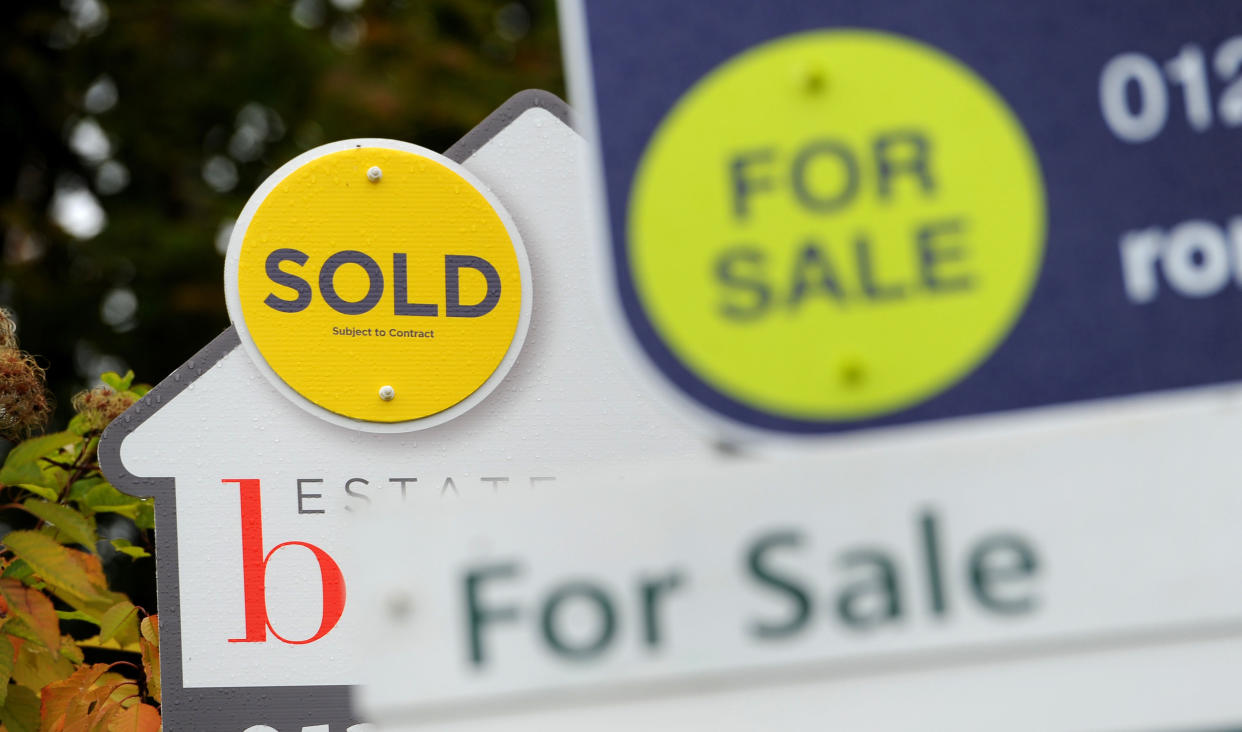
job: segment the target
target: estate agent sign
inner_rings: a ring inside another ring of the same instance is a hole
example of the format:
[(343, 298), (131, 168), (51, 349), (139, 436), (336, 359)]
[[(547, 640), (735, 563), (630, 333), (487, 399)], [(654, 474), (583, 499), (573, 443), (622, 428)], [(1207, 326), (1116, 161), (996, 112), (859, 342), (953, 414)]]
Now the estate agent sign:
[(609, 246), (611, 290), (639, 359), (698, 414), (736, 433), (826, 434), (1237, 381), (1242, 375), (1242, 339), (1234, 337), (1242, 294), (1242, 5), (1232, 0), (1096, 0), (1078, 3), (887, 0), (873, 2), (568, 0), (562, 3), (572, 92), (597, 148), (598, 216)]
[(589, 308), (594, 292), (584, 213), (581, 140), (569, 125), (566, 105), (546, 92), (526, 92), (513, 98), (444, 155), (396, 141), (352, 140), (315, 149), (276, 172), (246, 205), (226, 257), (226, 290), (233, 326), (160, 384), (107, 431), (100, 450), (109, 479), (127, 491), (156, 497), (158, 582), (163, 641), (165, 718), (169, 729), (231, 732), (363, 732), (365, 719), (350, 710), (350, 690), (372, 661), (359, 647), (362, 614), (356, 586), (362, 564), (418, 561), (355, 552), (349, 523), (386, 495), (413, 503), (529, 490), (554, 482), (561, 466), (587, 456), (605, 464), (661, 455), (689, 455), (709, 450), (630, 378)]

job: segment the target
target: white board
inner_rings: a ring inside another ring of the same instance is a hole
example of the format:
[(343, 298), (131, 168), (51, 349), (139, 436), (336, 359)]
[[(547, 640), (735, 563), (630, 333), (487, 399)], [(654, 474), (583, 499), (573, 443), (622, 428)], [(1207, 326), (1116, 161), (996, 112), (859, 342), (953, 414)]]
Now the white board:
[[(368, 650), (375, 662), (361, 701), (377, 720), (416, 728), (489, 729), (632, 728), (745, 730), (765, 719), (789, 729), (910, 729), (996, 729), (1146, 729), (1215, 724), (1242, 717), (1242, 697), (1221, 693), (1221, 677), (1241, 670), (1242, 540), (1235, 531), (1242, 500), (1233, 480), (1232, 436), (1242, 429), (1242, 400), (1235, 390), (1210, 389), (1174, 397), (1151, 397), (1105, 408), (1064, 408), (1024, 419), (1002, 418), (847, 442), (811, 453), (722, 458), (687, 469), (685, 461), (652, 459), (617, 474), (582, 467), (535, 497), (481, 496), (470, 502), (374, 516), (356, 537), (363, 553), (436, 557), (398, 567), (374, 564), (365, 569)], [(551, 611), (558, 640), (581, 651), (604, 637), (601, 607), (581, 590), (584, 582), (604, 594), (612, 609), (614, 630), (597, 653), (558, 653), (540, 625), (558, 588), (573, 596)], [(811, 605), (806, 622), (790, 632), (800, 607), (789, 589), (758, 578), (747, 553), (777, 535), (758, 560), (769, 576), (804, 589)], [(662, 584), (653, 615), (659, 641), (652, 644), (643, 583)], [(892, 568), (899, 611), (889, 616), (880, 561)], [(838, 604), (849, 594), (852, 614), (871, 622), (845, 623)], [(481, 659), (472, 640), (470, 574), (476, 576), (473, 601)]]

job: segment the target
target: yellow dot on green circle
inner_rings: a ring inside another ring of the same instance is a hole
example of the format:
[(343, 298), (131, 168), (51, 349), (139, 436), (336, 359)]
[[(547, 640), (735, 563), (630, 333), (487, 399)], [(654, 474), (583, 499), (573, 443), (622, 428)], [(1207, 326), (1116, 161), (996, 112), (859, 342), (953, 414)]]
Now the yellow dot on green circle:
[(672, 355), (698, 379), (727, 398), (768, 415), (801, 420), (857, 420), (889, 414), (923, 402), (959, 382), (991, 355), (1011, 330), (1027, 302), (1041, 267), (1045, 232), (1044, 187), (1035, 153), (1018, 119), (998, 94), (974, 71), (945, 53), (909, 38), (871, 31), (841, 30), (796, 34), (749, 49), (720, 65), (687, 91), (659, 125), (640, 161), (630, 194), (626, 257), (640, 308)]

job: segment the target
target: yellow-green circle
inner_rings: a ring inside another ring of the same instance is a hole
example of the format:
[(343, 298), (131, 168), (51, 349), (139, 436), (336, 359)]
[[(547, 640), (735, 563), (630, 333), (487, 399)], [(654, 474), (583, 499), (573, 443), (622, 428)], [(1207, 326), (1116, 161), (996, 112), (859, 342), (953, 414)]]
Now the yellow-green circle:
[(628, 262), (640, 307), (667, 348), (693, 375), (723, 396), (763, 413), (801, 420), (855, 420), (887, 414), (924, 401), (957, 383), (991, 354), (1011, 329), (1028, 299), (1042, 262), (1045, 222), (1043, 183), (1035, 154), (1021, 124), (998, 94), (971, 69), (937, 49), (899, 36), (864, 30), (806, 32), (750, 48), (709, 73), (683, 96), (658, 127), (635, 172), (628, 214)]

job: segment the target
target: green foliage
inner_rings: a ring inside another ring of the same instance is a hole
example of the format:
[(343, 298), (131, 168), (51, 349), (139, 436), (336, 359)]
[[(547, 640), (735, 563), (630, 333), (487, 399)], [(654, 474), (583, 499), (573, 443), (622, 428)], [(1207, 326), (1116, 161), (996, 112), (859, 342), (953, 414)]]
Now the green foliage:
[[(100, 473), (96, 449), (103, 428), (148, 389), (133, 383), (133, 374), (101, 376), (104, 385), (74, 398), (77, 409), (68, 430), (26, 440), (11, 449), (0, 470), (0, 492), (5, 497), (4, 519), (19, 526), (0, 537), (0, 724), (9, 731), (78, 729), (105, 732), (132, 730), (155, 732), (160, 726), (160, 694), (157, 620), (109, 585), (100, 556), (102, 547), (133, 559), (151, 556), (146, 548), (124, 539), (100, 540), (97, 521), (102, 514), (118, 514), (132, 520), (149, 546), (153, 517), (152, 501), (121, 494)], [(88, 656), (105, 653), (133, 659), (110, 664), (88, 661)], [(63, 623), (74, 623), (77, 629), (67, 629)], [(129, 668), (128, 676), (116, 671)]]

